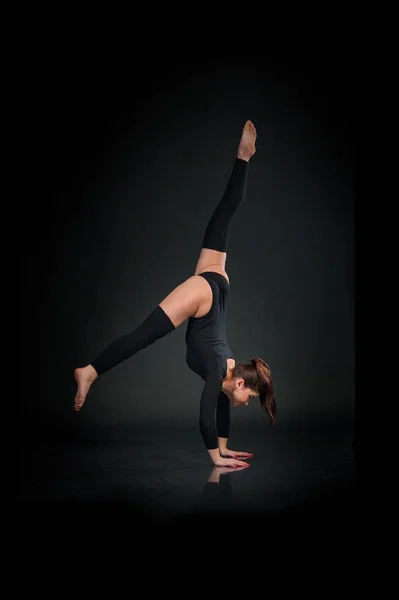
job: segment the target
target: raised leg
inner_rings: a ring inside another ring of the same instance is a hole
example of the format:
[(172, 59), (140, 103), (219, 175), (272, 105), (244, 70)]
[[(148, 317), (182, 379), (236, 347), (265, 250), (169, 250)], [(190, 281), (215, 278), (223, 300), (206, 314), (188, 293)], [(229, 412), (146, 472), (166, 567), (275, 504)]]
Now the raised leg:
[(203, 239), (200, 255), (195, 270), (196, 274), (211, 266), (218, 266), (225, 269), (230, 228), (235, 215), (245, 198), (249, 160), (255, 152), (256, 131), (255, 127), (251, 121), (247, 121), (244, 126), (241, 137), (234, 166), (222, 198), (213, 213), (207, 225)]

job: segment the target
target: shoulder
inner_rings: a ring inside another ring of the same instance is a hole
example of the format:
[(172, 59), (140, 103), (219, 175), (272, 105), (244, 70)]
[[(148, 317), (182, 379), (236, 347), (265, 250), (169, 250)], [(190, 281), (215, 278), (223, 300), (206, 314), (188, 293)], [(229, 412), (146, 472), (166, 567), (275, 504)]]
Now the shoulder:
[(218, 354), (212, 355), (214, 356), (209, 356), (207, 361), (206, 368), (206, 379), (216, 379), (222, 381), (226, 377), (227, 373), (227, 362), (225, 358)]

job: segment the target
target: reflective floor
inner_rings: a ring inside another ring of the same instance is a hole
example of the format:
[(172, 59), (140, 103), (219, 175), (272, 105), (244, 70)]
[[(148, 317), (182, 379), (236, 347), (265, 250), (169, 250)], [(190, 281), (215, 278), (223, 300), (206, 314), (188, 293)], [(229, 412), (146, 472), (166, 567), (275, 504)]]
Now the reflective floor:
[(152, 521), (168, 523), (182, 521), (202, 523), (206, 519), (212, 519), (261, 518), (276, 522), (282, 519), (310, 519), (350, 518), (353, 507), (354, 462), (352, 449), (354, 437), (352, 423), (336, 425), (325, 423), (302, 424), (297, 422), (280, 423), (275, 429), (263, 424), (247, 425), (234, 425), (232, 449), (253, 452), (250, 469), (227, 473), (213, 467), (203, 446), (195, 423), (180, 421), (176, 423), (139, 423), (108, 427), (93, 427), (79, 424), (71, 428), (50, 427), (32, 431), (21, 444), (20, 486), (18, 500), (32, 507), (36, 504), (81, 505), (81, 510), (90, 512), (94, 505), (105, 516), (123, 517), (134, 522)]

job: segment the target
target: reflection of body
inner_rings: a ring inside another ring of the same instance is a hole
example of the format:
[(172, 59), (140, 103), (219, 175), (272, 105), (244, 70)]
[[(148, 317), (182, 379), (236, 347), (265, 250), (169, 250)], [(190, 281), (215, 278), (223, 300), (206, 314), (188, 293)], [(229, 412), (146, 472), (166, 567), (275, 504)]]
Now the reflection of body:
[[(111, 342), (92, 363), (74, 371), (78, 389), (75, 399), (75, 408), (78, 412), (82, 407), (92, 383), (110, 369), (174, 330), (187, 320), (186, 341), (187, 350), (186, 357), (187, 366), (205, 381), (201, 397), (199, 424), (204, 443), (215, 466), (250, 466), (240, 459), (251, 455), (228, 450), (227, 445), (230, 421), (230, 401), (234, 406), (247, 405), (250, 398), (258, 396), (274, 425), (276, 409), (271, 373), (267, 364), (261, 358), (254, 358), (248, 363), (236, 363), (226, 339), (225, 323), (228, 297), (230, 292), (229, 279), (225, 270), (226, 254), (230, 225), (245, 196), (249, 160), (255, 152), (256, 130), (251, 121), (247, 121), (242, 131), (237, 154), (225, 192), (208, 223), (194, 275), (175, 288), (147, 317), (134, 331)], [(243, 232), (244, 239), (248, 232)]]
[(208, 477), (204, 490), (204, 500), (207, 510), (221, 510), (221, 512), (225, 513), (232, 501), (232, 487), (229, 475), (232, 471), (235, 473), (246, 468), (245, 466), (233, 467), (226, 466), (222, 467), (215, 466)]
[(207, 511), (216, 511), (220, 509), (225, 514), (232, 500), (232, 490), (230, 478), (228, 474), (232, 471), (235, 472), (246, 468), (242, 466), (237, 468), (231, 467), (214, 467), (205, 485), (204, 492), (204, 497), (205, 507)]

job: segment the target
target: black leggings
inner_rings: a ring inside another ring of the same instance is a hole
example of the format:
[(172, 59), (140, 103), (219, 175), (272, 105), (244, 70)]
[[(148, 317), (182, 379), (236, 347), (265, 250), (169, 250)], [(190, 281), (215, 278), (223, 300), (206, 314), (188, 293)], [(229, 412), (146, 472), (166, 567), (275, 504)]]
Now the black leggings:
[(234, 217), (245, 197), (247, 181), (248, 166), (248, 162), (237, 158), (222, 198), (210, 219), (205, 232), (203, 240), (202, 247), (223, 252), (227, 252), (230, 228)]
[[(91, 363), (99, 376), (171, 332), (175, 329), (173, 324), (162, 308), (158, 305), (137, 328), (131, 332), (116, 339), (107, 346)], [(230, 227), (234, 217), (244, 198), (247, 182), (248, 162), (236, 158), (232, 172), (221, 200), (217, 206), (207, 225), (201, 247), (226, 252), (228, 243)]]

